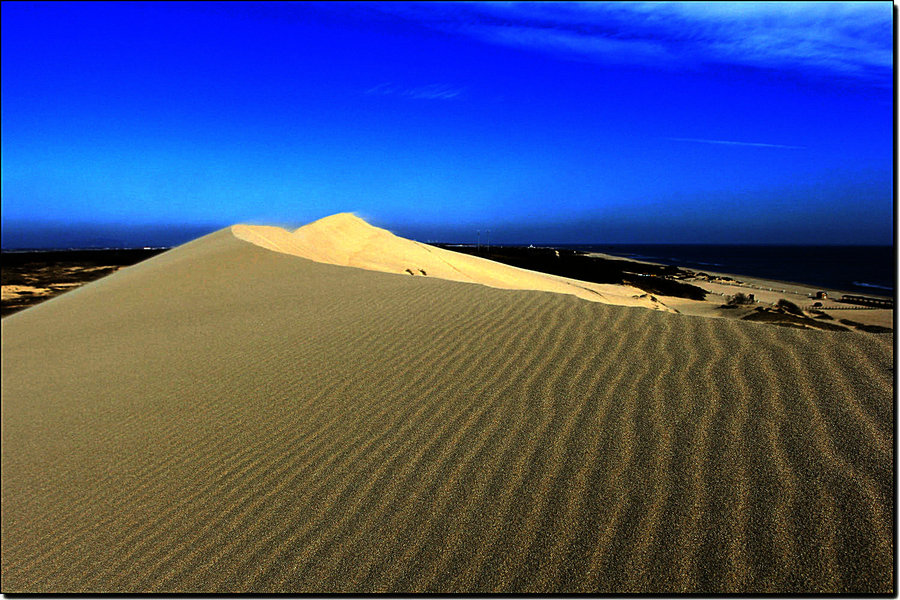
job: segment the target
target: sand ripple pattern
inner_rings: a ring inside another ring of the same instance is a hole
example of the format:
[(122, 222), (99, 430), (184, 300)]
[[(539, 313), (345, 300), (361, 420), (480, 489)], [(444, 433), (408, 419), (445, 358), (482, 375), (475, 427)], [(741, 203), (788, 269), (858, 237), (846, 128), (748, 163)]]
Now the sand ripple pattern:
[(893, 336), (792, 330), (753, 323), (705, 319), (592, 303), (559, 294), (499, 290), (483, 286), (349, 269), (265, 251), (221, 231), (2, 321), (2, 579), (4, 592), (292, 592), (785, 593), (794, 592), (893, 593)]

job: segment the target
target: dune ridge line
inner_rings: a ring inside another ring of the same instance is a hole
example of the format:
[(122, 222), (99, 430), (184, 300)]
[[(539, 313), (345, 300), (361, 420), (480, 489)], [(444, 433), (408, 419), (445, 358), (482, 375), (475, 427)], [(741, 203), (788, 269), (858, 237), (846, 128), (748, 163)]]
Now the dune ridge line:
[(373, 226), (351, 213), (339, 213), (313, 222), (290, 232), (280, 227), (238, 224), (229, 228), (235, 237), (273, 251), (296, 256), (323, 263), (397, 274), (420, 276), (477, 284), (503, 289), (543, 291), (568, 294), (590, 301), (623, 306), (637, 306), (668, 312), (675, 312), (659, 301), (653, 300), (641, 290), (632, 286), (586, 282), (527, 270), (499, 263), (483, 258), (455, 252), (400, 237), (384, 229)]

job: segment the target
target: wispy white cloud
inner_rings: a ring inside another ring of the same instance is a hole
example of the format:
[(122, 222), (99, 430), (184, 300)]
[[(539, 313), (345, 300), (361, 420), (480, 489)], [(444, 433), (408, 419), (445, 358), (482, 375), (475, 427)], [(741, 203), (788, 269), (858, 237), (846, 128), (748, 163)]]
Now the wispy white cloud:
[(391, 95), (396, 93), (396, 88), (393, 84), (387, 83), (382, 83), (368, 89), (363, 92), (367, 95)]
[(478, 38), (482, 41), (552, 53), (563, 56), (611, 64), (638, 64), (665, 68), (694, 69), (710, 65), (730, 65), (766, 69), (789, 70), (810, 75), (842, 76), (890, 83), (892, 68), (892, 4), (881, 2), (564, 2), (560, 3), (476, 2), (470, 3), (380, 3), (377, 8), (444, 31)]
[(403, 91), (403, 95), (413, 98), (420, 99), (438, 99), (447, 100), (459, 97), (464, 91), (460, 88), (456, 88), (442, 84), (434, 84), (408, 89)]
[(447, 84), (432, 84), (415, 87), (405, 87), (390, 83), (381, 83), (366, 90), (364, 93), (368, 95), (389, 96), (396, 96), (417, 99), (442, 100), (450, 100), (458, 98), (463, 94), (464, 90), (463, 88), (454, 87)]
[(805, 149), (805, 146), (799, 146), (780, 144), (749, 142), (695, 138), (666, 137), (667, 140), (683, 142), (689, 142), (724, 145), (757, 147), (789, 149)]

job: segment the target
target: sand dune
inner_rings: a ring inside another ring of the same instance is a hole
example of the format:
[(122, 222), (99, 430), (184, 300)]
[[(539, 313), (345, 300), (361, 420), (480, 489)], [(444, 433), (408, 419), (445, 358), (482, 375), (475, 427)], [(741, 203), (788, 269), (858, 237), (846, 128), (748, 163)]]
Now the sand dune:
[(475, 283), (503, 289), (537, 290), (571, 294), (590, 301), (627, 306), (640, 306), (671, 312), (664, 304), (652, 299), (641, 290), (632, 286), (590, 283), (518, 268), (474, 256), (458, 253), (399, 237), (386, 230), (372, 226), (353, 214), (339, 213), (306, 225), (291, 233), (281, 228), (268, 226), (237, 225), (230, 228), (236, 237), (274, 251), (307, 258), (319, 262), (398, 274), (431, 277), (455, 281)]
[[(787, 329), (587, 302), (566, 294), (506, 290), (427, 277), (406, 277), (315, 262), (289, 254), (311, 251), (304, 234), (243, 241), (268, 229), (222, 230), (2, 320), (2, 591), (11, 592), (660, 592), (893, 592), (893, 337)], [(323, 257), (338, 262), (342, 250), (316, 244)]]

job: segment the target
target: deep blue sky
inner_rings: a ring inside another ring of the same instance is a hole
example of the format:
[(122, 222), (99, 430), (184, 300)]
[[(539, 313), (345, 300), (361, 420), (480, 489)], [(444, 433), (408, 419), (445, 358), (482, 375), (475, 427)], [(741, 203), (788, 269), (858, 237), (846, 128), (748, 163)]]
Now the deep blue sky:
[(397, 233), (423, 240), (473, 241), (476, 229), (491, 229), (494, 242), (891, 244), (893, 231), (892, 172), (892, 3), (666, 3), (408, 4), (2, 3), (2, 246), (180, 243), (201, 233), (239, 222), (297, 226), (335, 212), (351, 211)]

